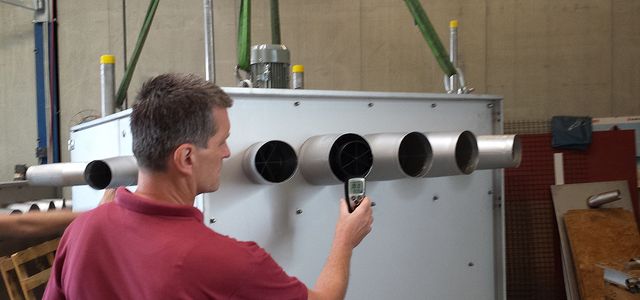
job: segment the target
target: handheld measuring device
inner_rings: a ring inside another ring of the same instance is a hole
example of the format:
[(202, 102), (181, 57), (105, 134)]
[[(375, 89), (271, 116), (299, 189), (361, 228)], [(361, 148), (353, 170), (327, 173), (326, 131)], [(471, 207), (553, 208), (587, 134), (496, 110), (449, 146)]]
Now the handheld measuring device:
[(350, 213), (352, 213), (360, 204), (365, 197), (366, 183), (365, 178), (349, 178), (345, 183), (345, 199), (347, 203)]

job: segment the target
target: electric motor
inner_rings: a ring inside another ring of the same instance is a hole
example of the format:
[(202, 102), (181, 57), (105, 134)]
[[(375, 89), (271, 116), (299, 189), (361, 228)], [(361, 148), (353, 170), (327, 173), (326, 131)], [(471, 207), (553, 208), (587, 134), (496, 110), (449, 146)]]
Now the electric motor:
[(251, 48), (250, 67), (251, 68), (250, 77), (253, 87), (258, 88), (288, 88), (289, 84), (289, 72), (290, 58), (289, 51), (284, 45), (274, 44), (262, 44), (260, 45), (256, 45)]

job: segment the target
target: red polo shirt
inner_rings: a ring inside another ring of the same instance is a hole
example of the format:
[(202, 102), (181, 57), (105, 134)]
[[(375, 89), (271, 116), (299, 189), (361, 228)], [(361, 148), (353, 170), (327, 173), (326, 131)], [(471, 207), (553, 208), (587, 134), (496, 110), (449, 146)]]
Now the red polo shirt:
[(44, 299), (259, 299), (307, 299), (307, 287), (296, 278), (288, 276), (269, 254), (253, 242), (241, 242), (213, 231), (204, 225), (202, 213), (193, 207), (163, 204), (133, 194), (122, 187), (117, 191), (115, 201), (80, 215), (65, 231), (58, 249)]

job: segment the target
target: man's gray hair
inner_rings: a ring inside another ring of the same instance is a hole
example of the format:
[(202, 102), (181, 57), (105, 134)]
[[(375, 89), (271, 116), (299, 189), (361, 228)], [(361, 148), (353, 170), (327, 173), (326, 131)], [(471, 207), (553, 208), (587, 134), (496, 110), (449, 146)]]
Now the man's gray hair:
[(211, 112), (214, 107), (227, 108), (232, 106), (233, 100), (216, 85), (192, 74), (177, 74), (172, 73), (160, 75), (150, 79), (143, 84), (136, 98), (136, 103), (132, 106), (131, 125), (133, 144), (133, 152), (137, 160), (139, 167), (153, 171), (166, 171), (168, 159), (179, 145), (186, 143), (191, 143), (206, 149), (209, 138), (216, 133), (215, 122)]

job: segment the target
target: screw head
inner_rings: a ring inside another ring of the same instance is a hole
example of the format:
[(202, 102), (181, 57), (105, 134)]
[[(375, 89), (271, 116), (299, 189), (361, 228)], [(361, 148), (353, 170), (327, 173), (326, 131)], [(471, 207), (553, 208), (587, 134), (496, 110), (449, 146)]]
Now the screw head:
[(216, 223), (217, 220), (214, 218), (210, 218), (209, 221), (210, 224), (212, 224)]
[(434, 195), (433, 197), (433, 201), (435, 201), (439, 200), (439, 196), (438, 195)]
[(487, 105), (488, 108), (493, 108), (494, 106), (494, 104), (492, 103), (490, 103), (488, 104)]
[(432, 108), (436, 108), (437, 106), (437, 104), (436, 103), (432, 103), (431, 106)]
[(296, 212), (297, 215), (299, 215), (303, 213), (303, 210), (301, 209), (297, 209)]
[(370, 102), (372, 103), (368, 103), (368, 107), (370, 108), (374, 106), (374, 103)]
[(474, 266), (474, 263), (473, 262), (469, 262), (468, 265), (470, 267)]
[(299, 101), (295, 101), (297, 102), (294, 102), (294, 106), (297, 106), (295, 107), (300, 106), (300, 102)]

